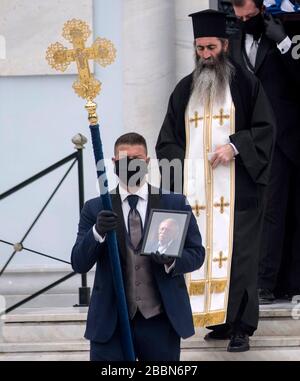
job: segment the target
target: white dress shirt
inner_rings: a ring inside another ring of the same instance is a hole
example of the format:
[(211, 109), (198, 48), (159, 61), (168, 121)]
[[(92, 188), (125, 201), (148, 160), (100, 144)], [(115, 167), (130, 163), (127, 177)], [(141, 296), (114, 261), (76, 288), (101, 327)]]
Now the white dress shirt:
[(234, 151), (234, 156), (240, 155), (239, 154), (239, 152), (236, 147), (233, 143), (229, 142), (229, 143), (232, 147)]
[(170, 246), (174, 241), (175, 240), (172, 240), (167, 243), (168, 244), (162, 245), (159, 241), (157, 251), (161, 254), (165, 254), (165, 253)]
[[(138, 190), (134, 195), (139, 196), (138, 202), (136, 208), (139, 213), (141, 217), (143, 226), (145, 225), (145, 221), (146, 217), (148, 201), (148, 184), (145, 182)], [(127, 197), (131, 195), (133, 195), (132, 194), (128, 192), (129, 191), (120, 185), (119, 188), (120, 197), (122, 202), (122, 207), (124, 218), (125, 225), (128, 232), (128, 217), (130, 210), (130, 206)]]
[[(283, 40), (283, 41), (278, 44), (277, 45), (278, 48), (282, 54), (283, 54), (287, 53), (290, 49), (292, 45), (292, 42), (288, 36)], [(253, 35), (249, 34), (246, 34), (245, 37), (245, 47), (247, 55), (249, 56), (250, 50), (253, 43), (254, 39)], [(261, 41), (261, 37), (258, 41), (258, 45)]]
[[(136, 207), (141, 217), (143, 226), (144, 226), (145, 222), (148, 202), (148, 184), (146, 183), (141, 187), (140, 187), (136, 193), (133, 194), (139, 196), (139, 199)], [(119, 185), (119, 192), (122, 204), (122, 208), (124, 219), (125, 225), (128, 232), (128, 216), (130, 209), (129, 203), (128, 202), (127, 197), (132, 194), (128, 192), (129, 191), (120, 184)], [(93, 230), (94, 236), (96, 240), (97, 241), (101, 243), (105, 241), (105, 237), (101, 237), (96, 230), (95, 226), (94, 225)]]
[[(146, 216), (148, 203), (149, 193), (148, 188), (148, 184), (146, 181), (138, 190), (134, 195), (139, 196), (138, 202), (136, 208), (139, 213), (141, 217), (143, 226), (145, 225)], [(121, 182), (119, 185), (119, 192), (122, 204), (122, 208), (124, 219), (125, 225), (128, 233), (128, 217), (130, 210), (130, 206), (127, 197), (134, 194), (127, 191), (128, 190), (122, 186)], [(93, 232), (95, 240), (101, 243), (105, 242), (105, 237), (101, 237), (96, 230), (95, 225), (93, 227)], [(165, 269), (168, 274), (171, 271), (175, 265), (175, 261), (170, 265), (165, 265)]]

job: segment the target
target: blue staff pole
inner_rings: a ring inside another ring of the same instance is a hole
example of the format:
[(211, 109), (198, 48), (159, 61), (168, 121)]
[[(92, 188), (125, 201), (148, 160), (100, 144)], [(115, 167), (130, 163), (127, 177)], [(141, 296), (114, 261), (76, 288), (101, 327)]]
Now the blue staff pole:
[[(135, 361), (135, 357), (128, 312), (123, 281), (119, 253), (117, 242), (116, 231), (107, 233), (106, 240), (108, 246), (109, 254), (114, 286), (117, 302), (119, 323), (120, 327), (123, 352), (126, 360), (129, 361)], [(99, 181), (100, 191), (100, 195), (103, 207), (106, 210), (112, 210), (112, 205), (110, 195), (108, 191), (108, 182), (104, 162), (104, 158), (100, 133), (99, 124), (95, 124), (91, 123), (90, 128), (94, 153), (95, 160), (97, 168), (97, 174)], [(95, 112), (96, 108), (96, 104), (92, 104), (93, 114), (90, 108), (86, 107), (90, 111), (89, 118), (90, 122), (97, 119)], [(103, 164), (99, 166), (99, 162)]]

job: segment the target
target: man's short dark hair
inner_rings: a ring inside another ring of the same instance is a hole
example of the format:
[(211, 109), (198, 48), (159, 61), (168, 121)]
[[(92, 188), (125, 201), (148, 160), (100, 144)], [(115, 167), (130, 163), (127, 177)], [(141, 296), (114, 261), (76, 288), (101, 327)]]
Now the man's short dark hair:
[(146, 152), (147, 154), (147, 144), (145, 138), (141, 135), (137, 133), (128, 133), (119, 137), (115, 143), (114, 150), (116, 155), (116, 153), (117, 147), (121, 145), (141, 145), (145, 147)]
[[(246, 0), (231, 0), (233, 6), (239, 7), (244, 6)], [(258, 9), (262, 9), (261, 8), (263, 5), (264, 4), (264, 0), (252, 0), (255, 4)]]

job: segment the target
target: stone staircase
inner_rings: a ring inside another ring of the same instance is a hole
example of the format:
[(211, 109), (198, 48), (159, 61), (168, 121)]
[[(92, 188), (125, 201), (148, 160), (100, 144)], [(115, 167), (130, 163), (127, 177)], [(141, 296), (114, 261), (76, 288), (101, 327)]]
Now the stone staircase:
[[(87, 361), (89, 357), (89, 344), (83, 337), (87, 313), (87, 308), (23, 308), (9, 314), (2, 323), (0, 334), (0, 361)], [(206, 333), (205, 329), (198, 330), (195, 336), (187, 340), (182, 341), (182, 360), (201, 361), (237, 361), (241, 360), (250, 361), (268, 360), (279, 361), (300, 361), (300, 318), (299, 313), (300, 305), (279, 303), (269, 306), (261, 306), (259, 328), (256, 333), (251, 339), (251, 351), (243, 353), (234, 354), (226, 352), (227, 341), (216, 341), (204, 342), (203, 337)], [(298, 308), (298, 312), (294, 308)]]

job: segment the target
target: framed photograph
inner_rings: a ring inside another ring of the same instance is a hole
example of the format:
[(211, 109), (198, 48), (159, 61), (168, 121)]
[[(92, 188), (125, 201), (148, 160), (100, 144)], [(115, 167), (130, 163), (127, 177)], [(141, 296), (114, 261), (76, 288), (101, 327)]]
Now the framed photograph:
[(157, 209), (151, 209), (146, 229), (142, 246), (141, 255), (150, 255), (157, 252), (172, 257), (181, 257), (190, 220), (191, 216), (191, 212), (187, 211), (177, 211)]

